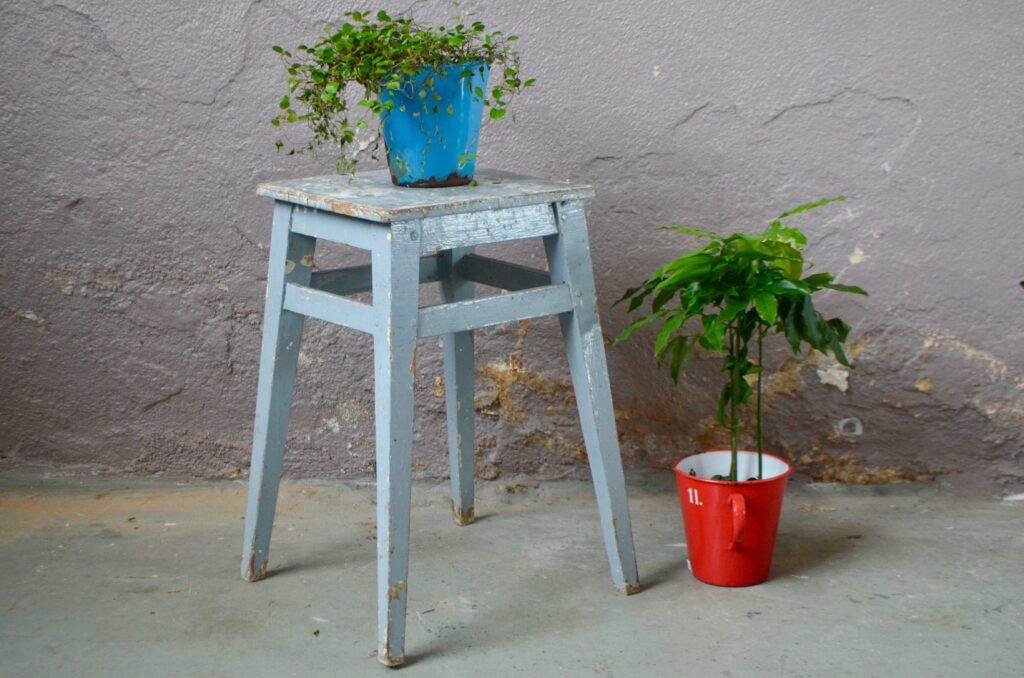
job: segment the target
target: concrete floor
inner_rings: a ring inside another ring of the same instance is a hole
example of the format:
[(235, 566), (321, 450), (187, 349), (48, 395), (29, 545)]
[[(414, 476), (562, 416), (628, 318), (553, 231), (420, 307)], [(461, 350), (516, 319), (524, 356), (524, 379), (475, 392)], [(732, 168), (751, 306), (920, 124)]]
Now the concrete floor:
[[(669, 475), (631, 479), (631, 505), (643, 591), (629, 598), (612, 588), (589, 485), (566, 482), (533, 486), (485, 484), (479, 495), (477, 524), (462, 529), (451, 523), (444, 486), (415, 486), (407, 660), (402, 676), (594, 675), (599, 676), (1024, 676), (1024, 502), (948, 496), (930, 487), (898, 487), (881, 490), (789, 487), (771, 580), (749, 589), (722, 589), (698, 583), (686, 570), (681, 518)], [(290, 483), (282, 491), (268, 580), (247, 584), (238, 575), (245, 487), (240, 483), (178, 485), (135, 480), (3, 477), (0, 484), (0, 676), (369, 676), (389, 674), (376, 660), (374, 493), (372, 486), (337, 483)]]

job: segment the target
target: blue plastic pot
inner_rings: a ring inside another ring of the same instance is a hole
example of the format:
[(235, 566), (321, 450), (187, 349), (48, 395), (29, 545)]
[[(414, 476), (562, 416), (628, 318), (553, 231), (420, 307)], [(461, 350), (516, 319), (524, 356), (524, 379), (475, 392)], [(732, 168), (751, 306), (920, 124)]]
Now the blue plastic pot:
[[(484, 101), (475, 90), (485, 91), (489, 72), (488, 64), (475, 62), (467, 64), (425, 68), (415, 75), (405, 78), (400, 89), (386, 90), (381, 94), (382, 101), (394, 103), (393, 109), (382, 114), (382, 128), (393, 184), (410, 187), (441, 187), (467, 185), (473, 179)], [(472, 76), (461, 75), (471, 70)]]

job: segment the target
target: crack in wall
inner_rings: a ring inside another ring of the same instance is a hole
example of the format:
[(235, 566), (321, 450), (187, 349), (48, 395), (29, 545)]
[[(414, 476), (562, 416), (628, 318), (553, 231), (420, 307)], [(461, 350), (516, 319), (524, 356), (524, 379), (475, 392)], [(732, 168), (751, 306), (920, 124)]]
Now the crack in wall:
[(861, 95), (870, 97), (879, 102), (887, 103), (891, 102), (903, 104), (916, 109), (916, 105), (910, 98), (901, 96), (881, 96), (872, 92), (852, 87), (846, 87), (821, 99), (808, 102), (796, 103), (788, 105), (779, 110), (761, 124), (762, 128), (768, 126), (782, 118), (786, 115), (795, 111), (826, 106), (837, 102), (842, 99), (852, 95)]
[(149, 410), (157, 406), (168, 402), (180, 394), (184, 391), (184, 386), (180, 386), (166, 395), (142, 405), (140, 409), (144, 411)]

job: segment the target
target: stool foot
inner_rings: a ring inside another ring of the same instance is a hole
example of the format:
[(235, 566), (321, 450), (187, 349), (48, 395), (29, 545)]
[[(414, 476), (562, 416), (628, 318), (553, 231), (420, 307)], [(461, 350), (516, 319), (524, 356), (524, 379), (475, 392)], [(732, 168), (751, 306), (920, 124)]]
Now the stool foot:
[(382, 664), (390, 668), (397, 668), (403, 665), (405, 661), (405, 656), (404, 653), (394, 659), (390, 658), (385, 654), (378, 654), (378, 661)]
[(471, 505), (468, 509), (460, 510), (462, 511), (456, 509), (454, 501), (451, 501), (451, 509), (454, 521), (457, 525), (462, 526), (470, 525), (475, 522), (475, 507)]
[(242, 579), (249, 582), (259, 582), (267, 577), (268, 561), (264, 561), (261, 566), (257, 566), (256, 561), (256, 554), (253, 554), (250, 558), (246, 569), (242, 574)]
[(642, 586), (638, 579), (637, 584), (630, 584), (628, 583), (624, 584), (622, 591), (627, 596), (636, 594), (642, 592)]

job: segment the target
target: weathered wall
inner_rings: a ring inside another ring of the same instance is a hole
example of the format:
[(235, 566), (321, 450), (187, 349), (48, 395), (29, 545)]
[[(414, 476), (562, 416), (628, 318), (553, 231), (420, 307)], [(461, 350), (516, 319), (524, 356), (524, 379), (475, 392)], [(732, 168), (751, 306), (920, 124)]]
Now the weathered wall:
[[(1014, 0), (975, 3), (904, 0), (886, 3), (756, 2), (545, 2), (478, 3), (487, 24), (520, 34), (526, 69), (539, 84), (520, 100), (518, 120), (485, 129), (481, 163), (517, 171), (591, 181), (600, 193), (588, 211), (606, 334), (613, 337), (627, 320), (613, 298), (691, 241), (653, 229), (666, 222), (755, 230), (787, 206), (843, 192), (849, 202), (803, 219), (817, 264), (871, 290), (869, 299), (826, 296), (819, 305), (850, 320), (859, 368), (846, 377), (820, 361), (794, 360), (779, 349), (772, 355), (770, 445), (793, 456), (852, 453), (862, 466), (903, 465), (977, 492), (1024, 487), (1021, 428), (1024, 421), (1024, 303), (1021, 218), (1024, 210), (1024, 5)], [(270, 117), (283, 88), (283, 70), (268, 46), (313, 37), (343, 6), (326, 1), (201, 2), (9, 0), (0, 14), (0, 136), (2, 179), (0, 298), (0, 467), (221, 476), (247, 466), (271, 205), (252, 192), (256, 181), (330, 171), (274, 152)], [(554, 320), (482, 332), (478, 344), (479, 473), (486, 478), (578, 474), (586, 467)], [(367, 476), (373, 469), (371, 344), (360, 335), (310, 322), (305, 343), (286, 471), (297, 476)], [(713, 363), (698, 363), (675, 388), (637, 343), (608, 350), (627, 464), (662, 466), (717, 437), (709, 423), (717, 384)], [(438, 344), (420, 345), (416, 469), (425, 478), (446, 474)], [(414, 14), (427, 20), (448, 15), (445, 3), (417, 2)], [(543, 261), (539, 245), (501, 250), (535, 265)], [(358, 253), (327, 252), (320, 263), (360, 261)]]

